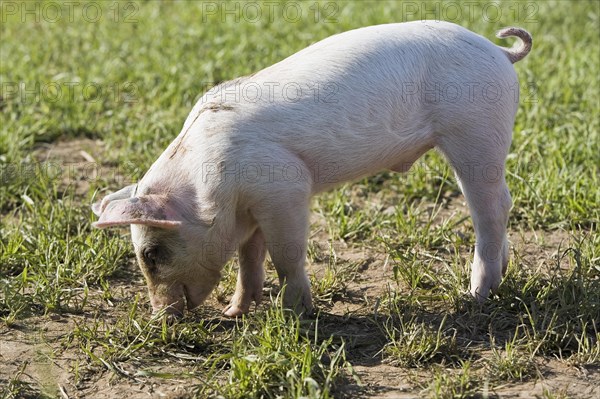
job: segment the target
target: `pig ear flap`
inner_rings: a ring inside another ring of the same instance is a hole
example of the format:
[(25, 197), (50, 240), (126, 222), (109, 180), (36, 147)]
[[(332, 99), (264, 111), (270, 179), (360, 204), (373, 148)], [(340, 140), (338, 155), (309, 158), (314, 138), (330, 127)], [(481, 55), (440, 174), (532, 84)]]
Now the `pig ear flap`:
[(101, 216), (104, 210), (111, 201), (130, 198), (134, 195), (137, 185), (133, 184), (125, 187), (118, 191), (114, 193), (108, 195), (104, 197), (101, 201), (97, 202), (92, 205), (92, 210), (96, 216)]
[(98, 221), (92, 224), (93, 227), (100, 228), (104, 228), (124, 225), (137, 224), (168, 229), (173, 229), (178, 227), (182, 224), (183, 219), (169, 203), (166, 197), (155, 195), (145, 195), (147, 196), (134, 197), (126, 199), (119, 199), (108, 203), (102, 210)]

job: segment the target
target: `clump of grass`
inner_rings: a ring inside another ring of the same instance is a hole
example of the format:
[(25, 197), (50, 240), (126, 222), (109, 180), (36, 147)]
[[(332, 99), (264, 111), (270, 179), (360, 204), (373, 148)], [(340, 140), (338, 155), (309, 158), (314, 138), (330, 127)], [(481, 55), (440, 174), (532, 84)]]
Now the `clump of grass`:
[(465, 361), (461, 363), (461, 368), (456, 372), (452, 370), (444, 370), (439, 368), (434, 371), (433, 381), (427, 386), (424, 392), (429, 398), (436, 399), (454, 399), (471, 398), (476, 397), (480, 387), (480, 380), (472, 373), (470, 361)]
[[(462, 245), (472, 245), (470, 237), (472, 232), (465, 234), (457, 234), (456, 229), (463, 226), (468, 218), (463, 215), (453, 215), (449, 217), (443, 217), (441, 221), (436, 221), (443, 207), (436, 204), (429, 209), (412, 203), (403, 209), (396, 208), (393, 220), (392, 228), (382, 229), (378, 239), (383, 245), (384, 250), (389, 254), (393, 267), (394, 279), (399, 286), (409, 290), (409, 297), (416, 300), (423, 298), (438, 299), (444, 297), (449, 297), (458, 300), (466, 290), (464, 273), (466, 261), (459, 253)], [(449, 252), (454, 256), (449, 261)], [(442, 266), (445, 270), (440, 272)]]
[(544, 387), (542, 393), (542, 398), (545, 399), (568, 399), (572, 397), (567, 393), (567, 392), (565, 388), (559, 390), (553, 391), (548, 388)]
[(578, 349), (568, 358), (568, 363), (579, 366), (600, 366), (600, 333), (594, 323), (593, 328), (593, 333), (588, 333), (589, 328), (584, 324), (581, 328), (581, 333), (576, 335), (574, 337), (577, 342)]
[(87, 206), (73, 203), (70, 199), (70, 191), (60, 192), (52, 181), (46, 181), (46, 192), (26, 194), (18, 214), (10, 225), (0, 225), (0, 277), (3, 281), (0, 293), (0, 317), (9, 323), (20, 317), (51, 312), (80, 312), (87, 303), (89, 284), (102, 284), (122, 266), (127, 263), (130, 244), (124, 239), (98, 232), (90, 232), (90, 212)]
[(212, 375), (208, 378), (209, 384), (198, 387), (198, 395), (203, 397), (216, 395), (229, 398), (277, 398), (282, 397), (331, 398), (335, 388), (343, 376), (343, 369), (346, 365), (344, 344), (334, 345), (331, 338), (320, 341), (318, 326), (318, 320), (314, 323), (313, 337), (309, 338), (309, 332), (302, 328), (303, 323), (294, 315), (283, 309), (280, 303), (263, 312), (254, 314), (251, 320), (244, 318), (238, 323), (232, 334), (230, 345), (224, 353), (213, 356), (211, 362)]
[(226, 264), (223, 269), (221, 273), (222, 276), (218, 286), (214, 290), (212, 295), (215, 296), (218, 301), (222, 303), (226, 303), (233, 294), (235, 290), (237, 279), (239, 265), (236, 265), (236, 259), (233, 259)]
[(358, 266), (359, 262), (344, 262), (339, 259), (332, 245), (329, 246), (329, 254), (323, 255), (321, 250), (316, 243), (311, 242), (309, 246), (310, 250), (309, 254), (309, 258), (316, 259), (327, 262), (323, 271), (319, 275), (313, 274), (310, 276), (311, 284), (311, 289), (314, 299), (325, 304), (330, 304), (334, 301), (346, 297), (347, 289), (349, 284), (356, 281), (359, 277)]
[(25, 375), (25, 371), (29, 363), (24, 361), (14, 376), (6, 381), (0, 381), (0, 399), (23, 399), (46, 398), (47, 396), (33, 387), (29, 382), (24, 381), (22, 377)]
[[(197, 322), (184, 319), (179, 322), (168, 317), (161, 311), (149, 317), (143, 312), (139, 312), (138, 301), (140, 297), (136, 296), (127, 313), (116, 321), (103, 318), (99, 314), (92, 320), (86, 320), (82, 323), (78, 323), (74, 329), (64, 340), (65, 347), (76, 345), (82, 353), (99, 367), (105, 368), (120, 376), (130, 378), (153, 376), (168, 378), (173, 376), (166, 372), (157, 372), (150, 369), (142, 369), (132, 370), (132, 364), (141, 359), (154, 358), (164, 366), (171, 362), (184, 360), (196, 362), (206, 360), (202, 354), (214, 345), (214, 331), (219, 324), (210, 324), (204, 321)], [(194, 376), (192, 369), (178, 376)], [(227, 334), (221, 334), (221, 339), (227, 339)]]
[(535, 353), (550, 354), (561, 357), (576, 353), (581, 349), (594, 347), (597, 335), (597, 322), (600, 318), (600, 271), (595, 264), (597, 257), (597, 247), (600, 241), (597, 237), (589, 237), (588, 239), (576, 241), (564, 251), (559, 249), (552, 270), (546, 275), (538, 275), (521, 283), (520, 292), (513, 295), (518, 299), (516, 303), (519, 312), (518, 317), (522, 319), (525, 326), (523, 333), (534, 346)]
[(351, 196), (349, 189), (349, 184), (344, 186), (329, 193), (320, 195), (316, 200), (318, 212), (322, 214), (326, 218), (330, 237), (335, 240), (342, 240), (350, 242), (360, 240), (366, 240), (370, 238), (381, 217), (378, 213), (366, 206), (357, 206), (348, 201)]
[(504, 346), (503, 350), (498, 349), (493, 338), (491, 343), (492, 355), (487, 363), (488, 369), (489, 378), (495, 381), (524, 381), (534, 376), (536, 371), (536, 365), (533, 357), (526, 345), (519, 345), (516, 340), (517, 334), (515, 334), (512, 339), (507, 341)]
[(455, 332), (445, 328), (446, 317), (444, 317), (437, 327), (431, 325), (414, 317), (404, 320), (402, 316), (396, 323), (390, 320), (384, 325), (385, 331), (389, 342), (385, 346), (383, 350), (384, 357), (391, 365), (406, 367), (421, 367), (435, 361), (440, 361), (444, 359), (451, 360), (458, 352), (455, 336)]

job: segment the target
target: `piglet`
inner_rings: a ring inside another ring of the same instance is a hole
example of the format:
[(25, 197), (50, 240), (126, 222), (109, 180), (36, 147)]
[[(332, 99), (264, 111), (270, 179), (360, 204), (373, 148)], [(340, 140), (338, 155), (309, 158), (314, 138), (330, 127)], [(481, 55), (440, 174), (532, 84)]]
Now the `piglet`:
[(508, 263), (507, 222), (512, 200), (505, 182), (505, 161), (510, 145), (520, 91), (513, 64), (528, 55), (533, 38), (522, 28), (505, 28), (498, 33), (498, 37), (517, 36), (522, 43), (510, 49), (499, 47), (483, 37), (454, 24), (437, 21), (418, 21), (361, 28), (329, 37), (253, 75), (226, 82), (208, 91), (194, 106), (180, 133), (137, 184), (128, 186), (92, 205), (99, 218), (93, 225), (98, 228), (131, 225), (131, 235), (139, 265), (147, 281), (151, 303), (155, 311), (164, 308), (176, 315), (200, 305), (218, 284), (226, 261), (238, 250), (240, 266), (235, 293), (223, 313), (232, 317), (248, 312), (252, 303), (261, 300), (264, 275), (263, 265), (267, 250), (285, 288), (283, 302), (300, 313), (309, 313), (313, 306), (305, 265), (311, 196), (340, 184), (386, 170), (406, 172), (415, 161), (433, 147), (442, 153), (453, 167), (472, 216), (476, 240), (469, 292), (481, 301), (499, 286)]

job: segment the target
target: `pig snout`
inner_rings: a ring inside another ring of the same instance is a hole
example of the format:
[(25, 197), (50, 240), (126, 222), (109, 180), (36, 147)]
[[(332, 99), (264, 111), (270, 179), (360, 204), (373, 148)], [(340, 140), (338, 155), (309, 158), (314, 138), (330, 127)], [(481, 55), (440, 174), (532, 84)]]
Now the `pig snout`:
[(182, 284), (175, 287), (170, 287), (170, 289), (166, 289), (163, 287), (149, 287), (149, 295), (154, 314), (164, 309), (167, 314), (178, 316), (183, 316), (186, 306), (188, 310), (192, 310), (200, 305), (204, 299), (204, 295), (200, 295), (195, 291), (197, 290), (189, 289), (186, 285)]
[(183, 285), (167, 287), (159, 285), (157, 286), (149, 286), (149, 295), (151, 304), (153, 309), (153, 313), (156, 313), (164, 309), (167, 314), (177, 316), (182, 316), (187, 302)]

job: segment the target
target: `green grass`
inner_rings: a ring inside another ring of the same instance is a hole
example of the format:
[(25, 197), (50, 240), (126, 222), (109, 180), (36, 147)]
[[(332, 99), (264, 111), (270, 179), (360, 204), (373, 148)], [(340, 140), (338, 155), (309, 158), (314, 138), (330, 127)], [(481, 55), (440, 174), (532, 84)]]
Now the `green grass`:
[[(219, 394), (229, 398), (262, 397), (268, 398), (283, 397), (333, 398), (331, 390), (341, 379), (346, 364), (344, 343), (335, 345), (332, 337), (320, 337), (318, 319), (314, 324), (314, 330), (308, 330), (296, 317), (281, 309), (279, 302), (278, 306), (252, 316), (252, 320), (244, 321), (236, 326), (224, 354), (213, 356), (209, 363), (212, 370), (207, 385), (199, 388), (198, 394), (203, 398), (212, 394)], [(218, 374), (224, 374), (228, 383), (224, 387)]]
[[(514, 202), (510, 220), (511, 259), (507, 276), (495, 296), (480, 306), (465, 296), (475, 235), (454, 176), (440, 155), (431, 151), (405, 175), (386, 172), (320, 195), (312, 204), (317, 217), (310, 234), (325, 233), (325, 239), (311, 235), (308, 261), (315, 300), (322, 312), (316, 319), (299, 320), (281, 310), (274, 298), (240, 321), (223, 320), (216, 312), (234, 291), (237, 260), (229, 264), (210, 305), (171, 325), (161, 315), (152, 318), (126, 230), (100, 231), (90, 228), (94, 217), (88, 207), (92, 200), (139, 178), (177, 134), (196, 99), (213, 84), (260, 70), (324, 37), (356, 27), (419, 18), (406, 10), (408, 2), (319, 2), (301, 2), (302, 18), (282, 18), (283, 1), (275, 5), (273, 18), (233, 18), (204, 12), (202, 2), (99, 2), (103, 16), (93, 23), (82, 18), (82, 5), (75, 6), (73, 22), (65, 15), (54, 22), (8, 11), (25, 3), (2, 1), (0, 12), (0, 346), (19, 335), (26, 344), (40, 341), (52, 347), (54, 359), (61, 364), (73, 390), (84, 391), (106, 376), (133, 392), (146, 383), (186, 387), (184, 397), (365, 397), (378, 392), (370, 384), (370, 367), (393, 366), (400, 373), (415, 373), (408, 379), (415, 395), (438, 398), (472, 397), (578, 369), (597, 374), (600, 364), (600, 161), (599, 4), (593, 1), (501, 2), (501, 15), (484, 15), (480, 5), (454, 19), (447, 7), (456, 2), (436, 2), (443, 16), (491, 39), (498, 28), (513, 24), (528, 29), (535, 39), (532, 54), (514, 66), (521, 81), (521, 99), (508, 163), (508, 183)], [(20, 359), (0, 374), (0, 398), (52, 396), (58, 387), (49, 390), (34, 378), (36, 357)], [(77, 150), (48, 157), (48, 145), (73, 142), (93, 156), (100, 175), (91, 179)], [(544, 398), (570, 397), (562, 388), (548, 387), (541, 394)], [(276, 289), (274, 272), (269, 264), (265, 297)], [(369, 274), (373, 258), (380, 264), (381, 275)], [(562, 370), (546, 365), (551, 361), (562, 365)]]
[[(476, 395), (480, 392), (477, 388), (480, 382), (472, 373), (471, 368), (471, 363), (466, 361), (455, 371), (450, 372), (440, 369), (435, 369), (433, 376), (433, 381), (428, 385), (424, 391), (428, 397), (439, 399), (457, 399), (477, 397)], [(486, 391), (482, 390), (484, 396)]]

